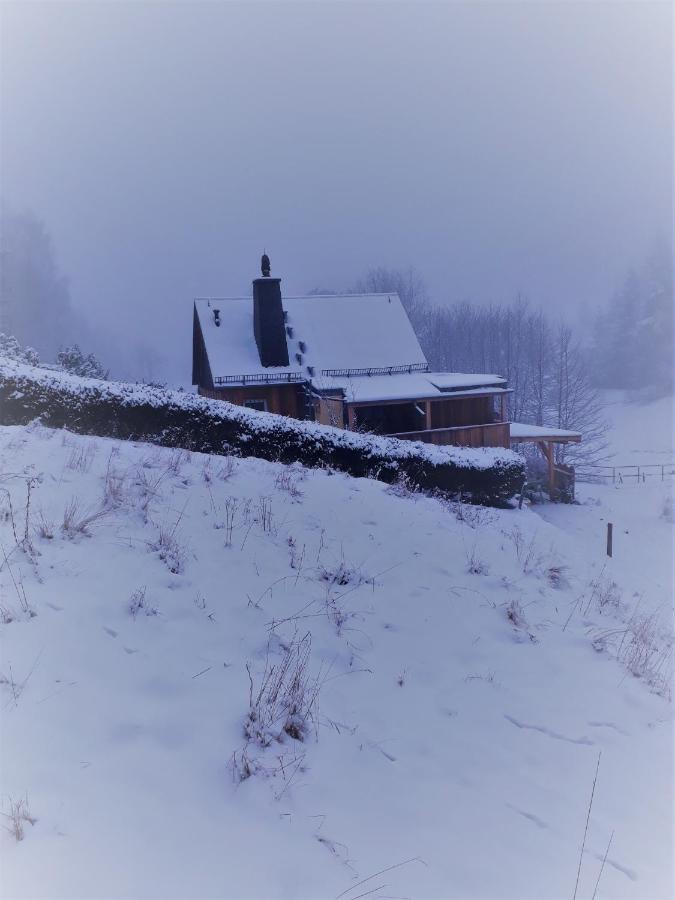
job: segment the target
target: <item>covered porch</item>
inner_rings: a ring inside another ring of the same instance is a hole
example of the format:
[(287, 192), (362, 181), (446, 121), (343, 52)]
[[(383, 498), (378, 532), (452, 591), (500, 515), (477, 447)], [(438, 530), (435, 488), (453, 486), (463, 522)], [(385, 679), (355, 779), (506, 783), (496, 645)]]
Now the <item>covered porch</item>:
[(506, 404), (508, 389), (495, 387), (450, 392), (432, 397), (427, 396), (406, 400), (400, 398), (383, 400), (345, 402), (346, 425), (351, 430), (365, 430), (398, 438), (436, 444), (475, 447), (510, 447), (510, 440)]
[(551, 499), (559, 499), (566, 496), (573, 499), (574, 495), (574, 467), (555, 462), (555, 444), (579, 443), (582, 439), (581, 433), (567, 430), (531, 425), (524, 423), (510, 423), (510, 446), (522, 443), (531, 443), (536, 445), (543, 456), (547, 466), (547, 489)]

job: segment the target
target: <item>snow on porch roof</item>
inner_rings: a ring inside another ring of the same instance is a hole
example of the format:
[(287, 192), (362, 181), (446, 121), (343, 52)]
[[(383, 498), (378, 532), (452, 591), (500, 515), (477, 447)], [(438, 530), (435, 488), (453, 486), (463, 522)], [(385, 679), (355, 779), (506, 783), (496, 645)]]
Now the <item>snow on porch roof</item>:
[[(196, 299), (195, 305), (204, 340), (213, 378), (263, 374), (274, 374), (301, 370), (309, 380), (311, 366), (318, 375), (324, 369), (340, 370), (364, 368), (386, 368), (399, 366), (427, 368), (427, 362), (397, 293), (381, 294), (321, 295), (301, 297), (282, 297), (282, 305), (286, 315), (289, 367), (263, 367), (260, 362), (253, 330), (253, 298)], [(213, 309), (220, 310), (220, 326), (216, 326)]]
[(530, 441), (548, 440), (555, 443), (578, 442), (583, 438), (581, 433), (568, 430), (552, 428), (551, 427), (530, 425), (525, 423), (511, 423), (510, 428), (511, 443)]
[[(435, 383), (440, 373), (413, 372), (400, 374), (350, 377), (317, 375), (312, 380), (313, 387), (321, 392), (342, 392), (345, 403), (363, 403), (404, 401), (430, 399), (444, 399), (503, 394), (509, 392), (505, 388), (494, 384), (495, 380), (504, 381), (491, 376), (452, 373), (454, 391), (440, 390)], [(488, 385), (483, 382), (486, 377), (491, 379)]]

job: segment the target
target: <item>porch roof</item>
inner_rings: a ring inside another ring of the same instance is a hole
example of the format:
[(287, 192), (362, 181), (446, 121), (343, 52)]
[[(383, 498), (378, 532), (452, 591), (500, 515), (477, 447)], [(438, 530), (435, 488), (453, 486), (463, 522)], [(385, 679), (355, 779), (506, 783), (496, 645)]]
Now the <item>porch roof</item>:
[(385, 403), (405, 402), (415, 400), (436, 400), (508, 393), (504, 379), (493, 375), (450, 373), (411, 372), (390, 375), (354, 376), (323, 376), (311, 378), (313, 387), (323, 393), (329, 394), (333, 392), (341, 394), (346, 404)]
[(580, 442), (582, 438), (582, 434), (578, 432), (544, 426), (539, 426), (522, 423), (518, 423), (512, 422), (510, 426), (510, 433), (511, 443), (516, 443), (534, 441), (548, 441), (556, 443)]

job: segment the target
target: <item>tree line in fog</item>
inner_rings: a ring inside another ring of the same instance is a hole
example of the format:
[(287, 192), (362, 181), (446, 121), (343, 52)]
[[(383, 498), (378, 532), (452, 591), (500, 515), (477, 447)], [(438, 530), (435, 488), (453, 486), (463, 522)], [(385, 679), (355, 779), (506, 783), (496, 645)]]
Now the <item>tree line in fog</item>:
[(510, 398), (510, 420), (583, 432), (583, 444), (557, 447), (558, 460), (599, 461), (604, 456), (606, 427), (600, 387), (647, 391), (651, 397), (672, 391), (673, 366), (672, 325), (672, 271), (668, 250), (661, 246), (654, 251), (640, 273), (629, 273), (624, 286), (596, 316), (591, 335), (578, 332), (568, 323), (543, 311), (521, 296), (503, 304), (479, 305), (464, 301), (443, 306), (431, 300), (422, 277), (414, 269), (400, 270), (373, 268), (357, 282), (354, 290), (379, 292), (396, 291), (405, 306), (432, 370), (494, 373), (504, 376), (513, 392)]

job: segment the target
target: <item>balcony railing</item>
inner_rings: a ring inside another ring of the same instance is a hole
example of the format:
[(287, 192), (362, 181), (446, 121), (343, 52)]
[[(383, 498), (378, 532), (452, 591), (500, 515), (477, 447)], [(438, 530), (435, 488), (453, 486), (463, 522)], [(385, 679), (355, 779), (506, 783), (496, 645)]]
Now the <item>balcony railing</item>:
[(398, 365), (383, 367), (350, 368), (334, 369), (322, 369), (321, 374), (325, 376), (340, 377), (356, 377), (367, 376), (388, 375), (419, 372), (428, 372), (429, 368), (428, 364), (416, 363), (417, 364)]
[(223, 376), (215, 377), (213, 380), (215, 386), (232, 385), (265, 384), (295, 383), (306, 380), (301, 372), (293, 372), (287, 373), (283, 372), (281, 373), (270, 373), (250, 374)]

